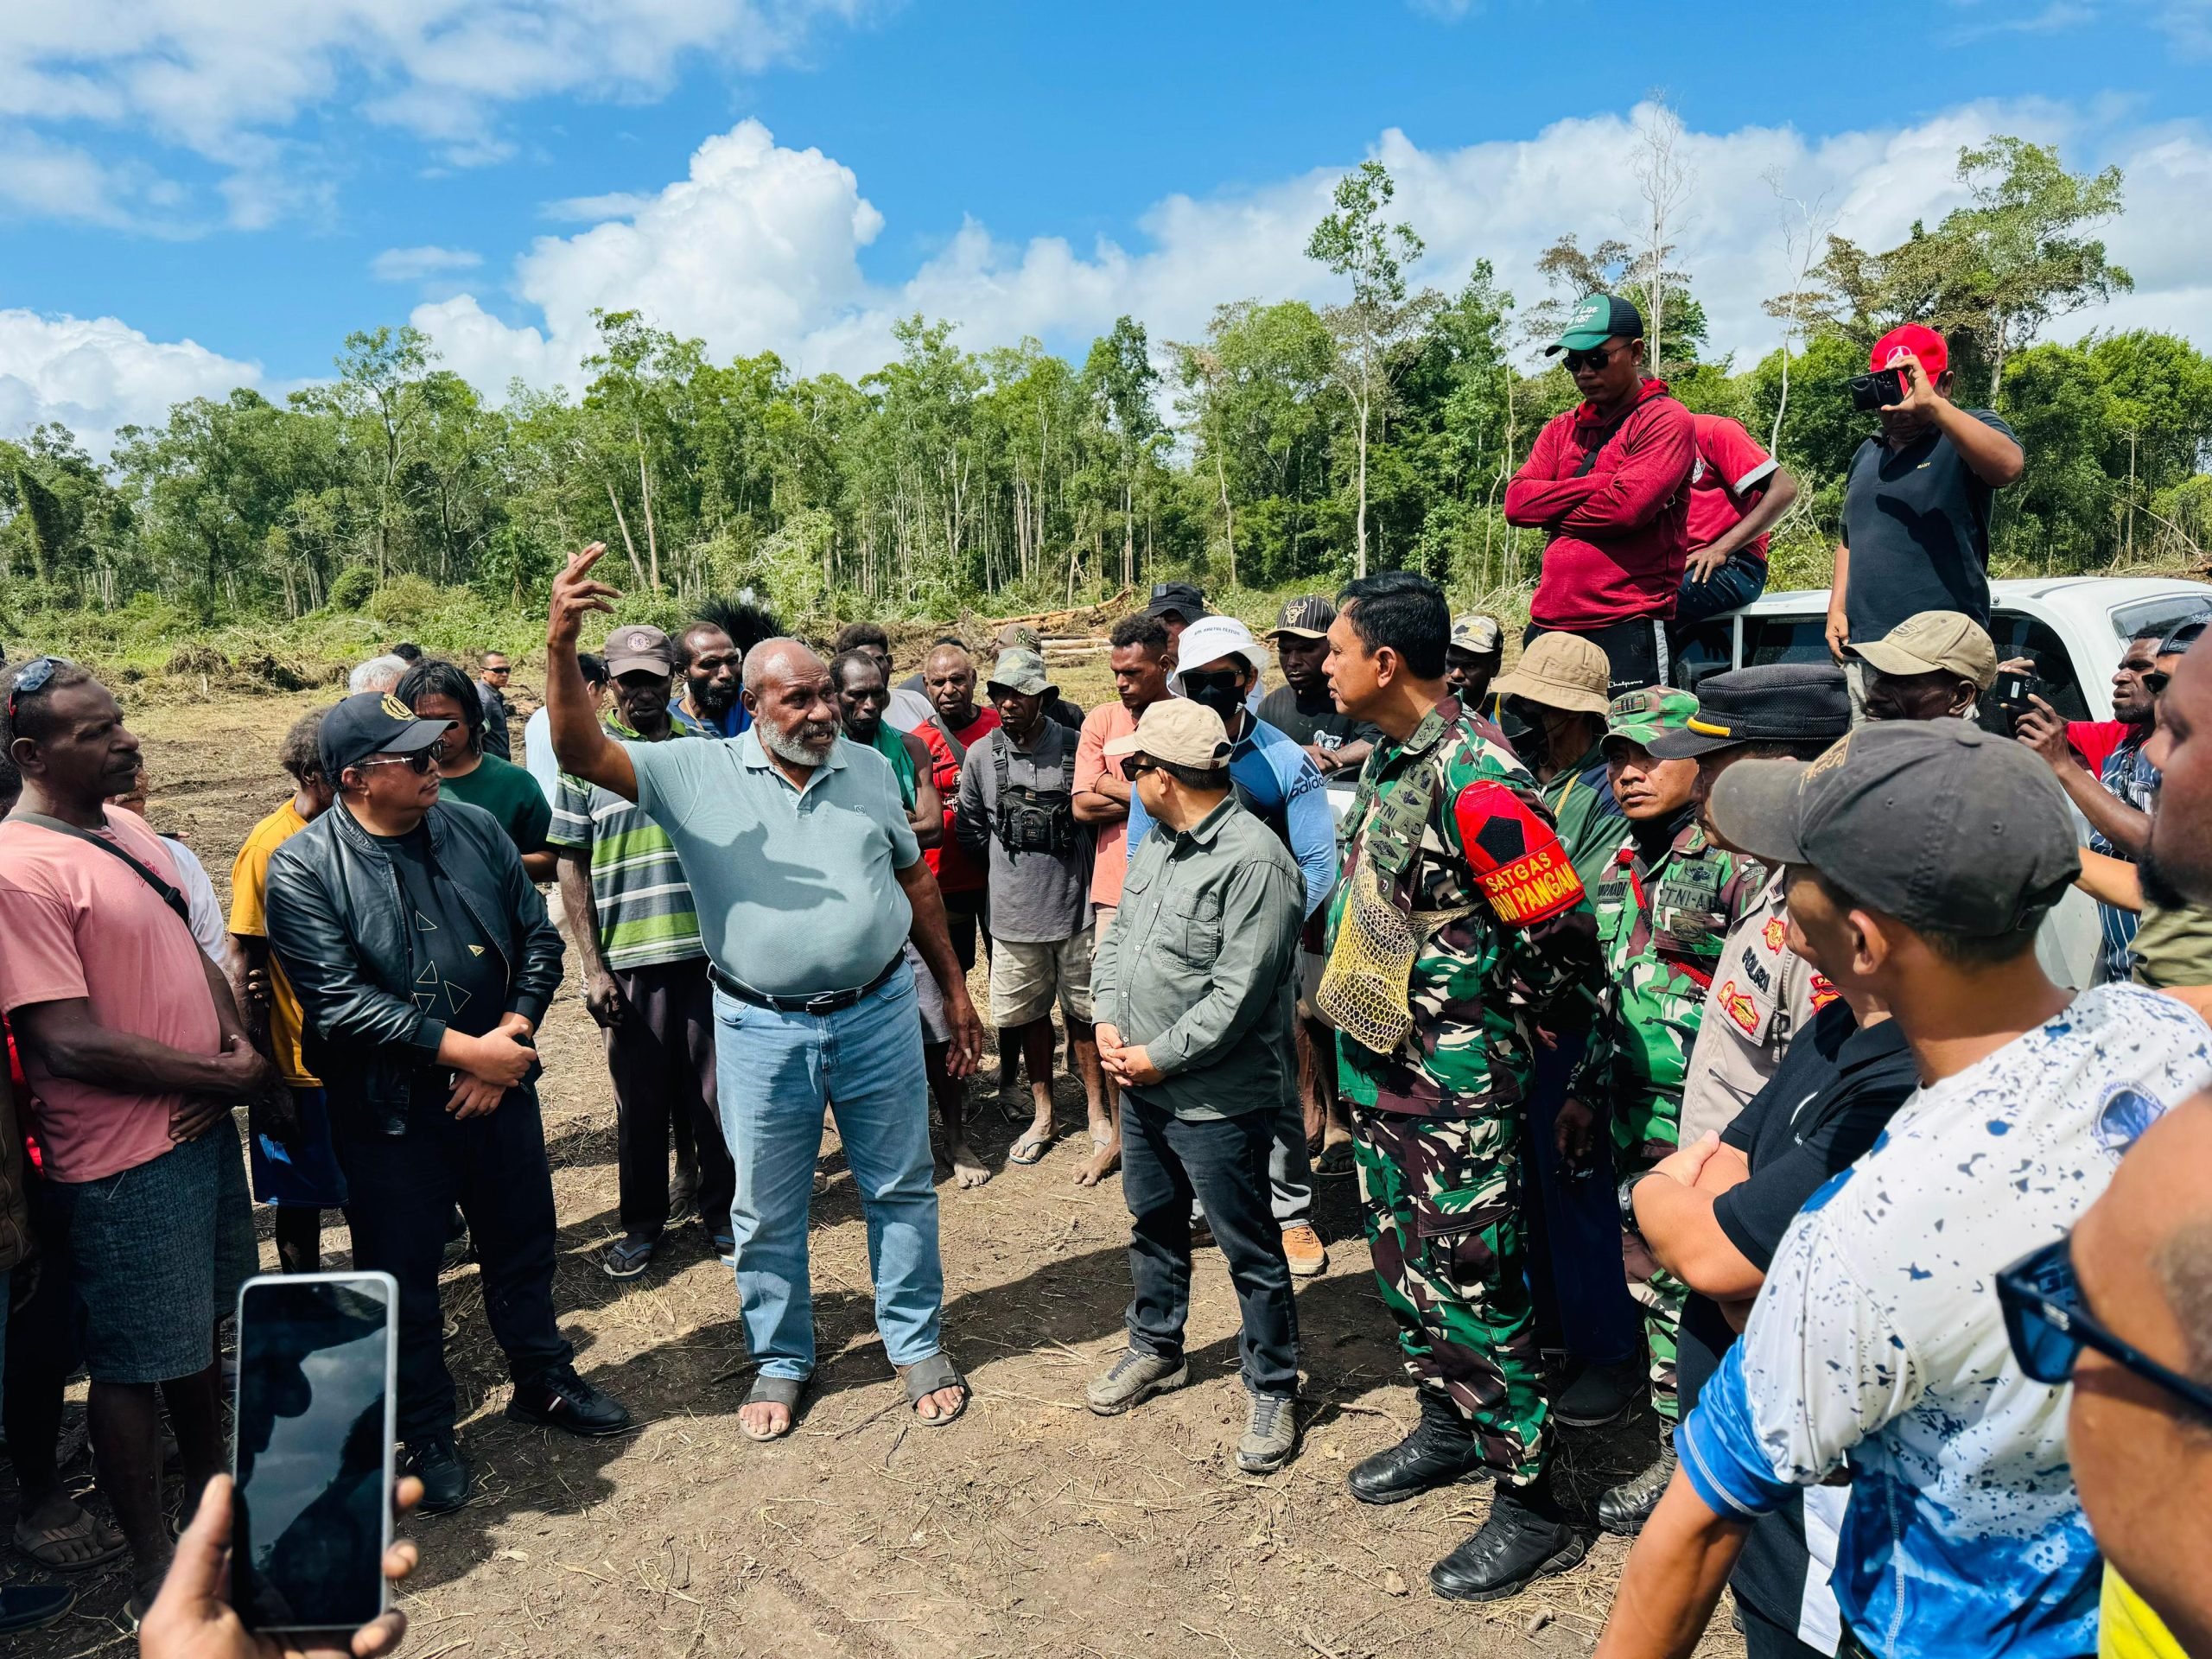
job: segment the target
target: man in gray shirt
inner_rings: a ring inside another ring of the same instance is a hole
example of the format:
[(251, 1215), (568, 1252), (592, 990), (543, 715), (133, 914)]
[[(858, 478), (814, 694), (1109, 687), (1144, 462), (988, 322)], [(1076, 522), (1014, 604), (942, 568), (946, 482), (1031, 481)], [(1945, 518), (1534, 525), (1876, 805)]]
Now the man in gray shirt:
[(963, 763), (954, 819), (955, 838), (973, 855), (988, 856), (991, 1010), (1003, 1054), (1018, 1044), (1027, 1064), (1033, 1117), (1007, 1154), (1011, 1163), (1038, 1163), (1055, 1138), (1052, 1085), (1053, 1002), (1060, 1006), (1085, 1092), (1091, 1139), (1101, 1148), (1114, 1138), (1091, 1020), (1090, 972), (1094, 938), (1089, 899), (1093, 848), (1091, 832), (1072, 813), (1078, 733), (1049, 718), (1046, 710), (1055, 693), (1040, 655), (1018, 647), (1000, 654), (986, 688), (1001, 724), (969, 747)]
[(1269, 1154), (1277, 1116), (1297, 1097), (1292, 1046), (1297, 940), (1303, 916), (1303, 877), (1277, 836), (1234, 801), (1227, 767), (1232, 747), (1218, 715), (1193, 700), (1172, 698), (1147, 709), (1135, 732), (1106, 743), (1104, 754), (1120, 761), (1156, 827), (1132, 856), (1119, 907), (1096, 953), (1094, 984), (1101, 1057), (1122, 1088), (1123, 1191), (1133, 1219), (1128, 1347), (1086, 1391), (1093, 1412), (1114, 1415), (1189, 1379), (1182, 1344), (1189, 1302), (1192, 1198), (1202, 1204), (1240, 1300), (1242, 1370), (1249, 1406), (1236, 1461), (1247, 1472), (1268, 1473), (1287, 1462), (1296, 1443), (1297, 1333), (1290, 1274), (1270, 1206)]
[(554, 748), (563, 771), (643, 807), (673, 842), (694, 898), (713, 984), (720, 1118), (738, 1176), (730, 1218), (747, 1347), (760, 1368), (738, 1417), (745, 1433), (763, 1441), (787, 1435), (816, 1358), (807, 1246), (808, 1207), (825, 1108), (832, 1109), (868, 1217), (879, 1330), (921, 1425), (944, 1426), (965, 1411), (968, 1387), (941, 1347), (943, 1283), (919, 1013), (902, 944), (910, 936), (944, 994), (952, 1076), (973, 1072), (982, 1033), (947, 932), (941, 895), (920, 855), (891, 766), (880, 753), (842, 741), (828, 666), (798, 640), (766, 639), (747, 654), (743, 696), (753, 724), (734, 741), (626, 744), (607, 735), (595, 717), (575, 652), (582, 620), (620, 595), (588, 574), (605, 550), (596, 543), (573, 559), (553, 585), (547, 691)]

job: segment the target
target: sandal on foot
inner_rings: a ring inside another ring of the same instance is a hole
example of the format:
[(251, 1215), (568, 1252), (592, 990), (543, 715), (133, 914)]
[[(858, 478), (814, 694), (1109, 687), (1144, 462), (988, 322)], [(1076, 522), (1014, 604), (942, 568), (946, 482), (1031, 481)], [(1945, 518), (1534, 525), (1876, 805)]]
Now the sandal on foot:
[(1349, 1141), (1333, 1142), (1323, 1147), (1312, 1161), (1315, 1173), (1331, 1177), (1347, 1176), (1354, 1172), (1355, 1160), (1352, 1145)]
[(1010, 1163), (1024, 1166), (1032, 1166), (1039, 1163), (1055, 1141), (1055, 1137), (1033, 1132), (1024, 1134), (1009, 1149), (1007, 1157)]
[(747, 1438), (758, 1442), (773, 1441), (788, 1436), (796, 1427), (798, 1407), (809, 1379), (757, 1375), (743, 1405), (782, 1405), (789, 1414), (785, 1427), (779, 1433), (758, 1433), (740, 1419), (740, 1427)]
[[(91, 1511), (80, 1510), (78, 1524), (36, 1529), (20, 1521), (16, 1525), (13, 1536), (16, 1546), (26, 1556), (47, 1570), (67, 1572), (86, 1571), (104, 1565), (125, 1553), (126, 1542), (118, 1529), (104, 1526)], [(84, 1543), (93, 1545), (93, 1554), (70, 1560), (60, 1553), (67, 1545)]]
[(969, 1383), (943, 1351), (903, 1369), (902, 1374), (909, 1406), (917, 1408), (925, 1398), (946, 1389), (959, 1389), (962, 1396), (958, 1407), (933, 1417), (924, 1417), (916, 1409), (913, 1421), (931, 1428), (947, 1426), (965, 1414), (971, 1392)]

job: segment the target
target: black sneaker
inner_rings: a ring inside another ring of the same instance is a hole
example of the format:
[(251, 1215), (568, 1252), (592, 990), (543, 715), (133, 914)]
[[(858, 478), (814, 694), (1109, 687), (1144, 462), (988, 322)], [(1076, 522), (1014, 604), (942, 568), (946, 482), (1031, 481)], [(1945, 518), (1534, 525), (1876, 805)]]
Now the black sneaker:
[(424, 1495), (416, 1512), (426, 1515), (437, 1515), (457, 1510), (467, 1503), (473, 1491), (473, 1476), (468, 1465), (459, 1455), (454, 1440), (447, 1434), (408, 1442), (402, 1472), (416, 1476), (423, 1484)]
[(1599, 1523), (1607, 1532), (1630, 1537), (1637, 1535), (1656, 1507), (1675, 1471), (1677, 1461), (1671, 1427), (1662, 1427), (1658, 1457), (1637, 1475), (1602, 1494), (1596, 1507)]
[(1580, 1428), (1600, 1427), (1620, 1421), (1630, 1414), (1643, 1393), (1646, 1372), (1638, 1361), (1632, 1359), (1609, 1364), (1586, 1364), (1559, 1397), (1553, 1410), (1555, 1421), (1564, 1427)]
[(1562, 1572), (1579, 1563), (1586, 1553), (1587, 1541), (1552, 1504), (1533, 1495), (1500, 1487), (1493, 1499), (1489, 1517), (1479, 1530), (1431, 1570), (1430, 1581), (1435, 1594), (1448, 1599), (1475, 1602), (1499, 1599), (1516, 1594), (1539, 1577)]
[(1381, 1505), (1400, 1502), (1478, 1473), (1484, 1466), (1480, 1447), (1471, 1430), (1448, 1397), (1428, 1389), (1417, 1389), (1422, 1420), (1403, 1441), (1359, 1463), (1347, 1476), (1351, 1495), (1363, 1503)]
[(630, 1413), (610, 1396), (585, 1382), (570, 1365), (545, 1373), (529, 1383), (517, 1382), (505, 1412), (509, 1419), (560, 1429), (582, 1437), (594, 1438), (622, 1433), (636, 1427)]

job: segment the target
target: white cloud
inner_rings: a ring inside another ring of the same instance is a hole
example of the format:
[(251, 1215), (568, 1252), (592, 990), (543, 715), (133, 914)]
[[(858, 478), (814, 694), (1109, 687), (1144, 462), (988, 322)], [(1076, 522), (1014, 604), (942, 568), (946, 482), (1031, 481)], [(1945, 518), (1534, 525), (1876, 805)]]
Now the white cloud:
[[(51, 128), (69, 122), (185, 147), (245, 178), (221, 193), (235, 222), (254, 226), (289, 204), (286, 178), (296, 146), (275, 143), (307, 111), (351, 99), (370, 120), (411, 132), (435, 144), (449, 164), (479, 165), (512, 153), (498, 130), (501, 109), (523, 99), (566, 95), (596, 101), (648, 99), (667, 90), (686, 61), (699, 57), (731, 70), (753, 71), (796, 52), (818, 18), (850, 18), (887, 0), (321, 0), (308, 6), (278, 0), (73, 0), (0, 5), (0, 148), (54, 140)], [(74, 218), (68, 193), (26, 190), (0, 182), (0, 200)], [(78, 200), (112, 202), (112, 190)]]
[(129, 423), (159, 423), (172, 404), (200, 396), (222, 397), (237, 386), (258, 386), (264, 379), (261, 365), (225, 358), (191, 341), (158, 342), (116, 319), (47, 316), (23, 308), (0, 308), (0, 434), (16, 437), (43, 421), (64, 423), (96, 454), (107, 452), (117, 428)]
[[(1033, 335), (1072, 355), (1125, 312), (1145, 322), (1154, 342), (1198, 337), (1217, 304), (1241, 298), (1333, 297), (1333, 280), (1302, 253), (1348, 156), (1289, 179), (1212, 198), (1168, 196), (1147, 213), (1133, 245), (1046, 237), (1011, 245), (970, 219), (901, 280), (871, 283), (860, 257), (885, 226), (853, 172), (818, 150), (786, 149), (750, 120), (702, 143), (683, 180), (612, 202), (620, 210), (572, 234), (540, 237), (514, 261), (504, 286), (431, 293), (411, 314), (451, 367), (496, 397), (517, 378), (531, 385), (580, 385), (579, 360), (594, 346), (592, 309), (639, 309), (657, 327), (703, 340), (716, 358), (772, 349), (801, 372), (866, 373), (892, 355), (893, 321), (916, 311), (961, 323), (961, 342), (975, 349)], [(1958, 149), (1999, 130), (2059, 143), (2075, 167), (2116, 162), (2127, 172), (2129, 213), (2105, 230), (2112, 257), (2134, 271), (2138, 291), (2054, 327), (2064, 338), (2093, 326), (2164, 327), (2212, 346), (2204, 273), (2212, 270), (2212, 141), (2196, 124), (2128, 127), (2126, 110), (2012, 102), (1967, 105), (1908, 127), (1809, 137), (1783, 127), (1687, 135), (1683, 151), (1697, 178), (1678, 253), (1710, 318), (1713, 347), (1747, 362), (1773, 345), (1777, 328), (1759, 302), (1788, 285), (1783, 210), (1768, 178), (1834, 213), (1838, 230), (1866, 245), (1885, 245), (1962, 200), (1954, 173)], [(1543, 296), (1532, 267), (1538, 253), (1563, 231), (1591, 242), (1624, 232), (1637, 196), (1624, 161), (1635, 127), (1634, 113), (1564, 119), (1527, 138), (1427, 151), (1391, 130), (1374, 148), (1399, 182), (1395, 207), (1428, 241), (1414, 279), (1452, 289), (1484, 256), (1525, 303)], [(111, 394), (75, 399), (88, 430), (158, 417), (168, 399), (211, 387), (230, 371), (197, 346), (158, 347), (114, 322), (43, 324), (107, 332), (118, 342)], [(26, 404), (0, 380), (0, 431), (12, 432), (66, 400), (48, 391)], [(184, 391), (138, 364), (161, 351), (181, 353), (198, 375)], [(16, 359), (26, 349), (0, 330), (0, 376), (41, 387)]]
[(417, 283), (432, 276), (480, 267), (482, 257), (474, 251), (427, 245), (410, 247), (388, 249), (376, 255), (370, 264), (371, 273), (378, 281), (403, 283)]

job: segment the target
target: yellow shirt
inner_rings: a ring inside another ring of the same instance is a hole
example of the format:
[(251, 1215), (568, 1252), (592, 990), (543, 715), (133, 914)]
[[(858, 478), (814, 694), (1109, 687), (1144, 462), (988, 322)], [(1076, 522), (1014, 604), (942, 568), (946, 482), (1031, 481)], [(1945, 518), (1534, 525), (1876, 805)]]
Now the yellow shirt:
[[(308, 824), (289, 799), (253, 827), (233, 863), (230, 932), (243, 937), (266, 938), (265, 890), (269, 861), (275, 849)], [(294, 991), (272, 954), (269, 963), (271, 1003), (268, 1025), (272, 1056), (288, 1084), (301, 1088), (320, 1088), (320, 1081), (305, 1069), (302, 1048), (302, 1011)]]
[(2100, 1659), (2188, 1659), (2188, 1656), (2157, 1616), (2107, 1564), (2101, 1600), (2099, 1650)]

